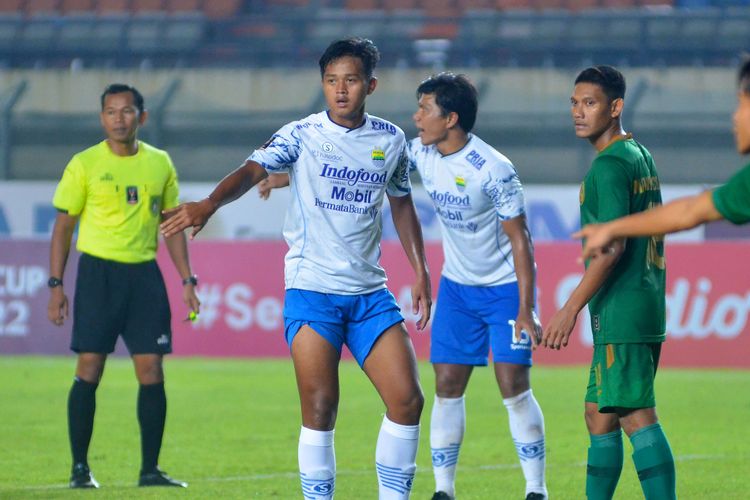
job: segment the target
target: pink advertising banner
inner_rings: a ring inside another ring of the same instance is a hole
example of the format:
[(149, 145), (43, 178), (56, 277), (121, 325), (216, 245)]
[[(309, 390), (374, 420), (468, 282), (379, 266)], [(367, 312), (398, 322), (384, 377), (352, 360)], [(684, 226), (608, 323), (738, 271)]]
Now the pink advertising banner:
[[(159, 261), (166, 280), (172, 304), (175, 355), (199, 356), (286, 357), (289, 352), (283, 337), (283, 261), (286, 245), (282, 242), (197, 241), (190, 244), (191, 260), (200, 281), (198, 288), (203, 307), (197, 322), (183, 321), (188, 312), (181, 300), (181, 283), (163, 247), (160, 251)], [(668, 340), (661, 359), (664, 366), (720, 366), (750, 368), (750, 267), (741, 263), (750, 251), (750, 243), (732, 242), (728, 243), (675, 243), (667, 245), (668, 282), (667, 287), (667, 324)], [(59, 329), (46, 320), (48, 242), (29, 240), (0, 240), (0, 354), (54, 354), (67, 352), (71, 325), (69, 321)], [(541, 243), (536, 245), (539, 309), (543, 324), (567, 298), (580, 279), (582, 268), (576, 261), (580, 248), (576, 243)], [(399, 301), (419, 357), (425, 359), (429, 352), (429, 330), (417, 333), (411, 307), (410, 289), (413, 274), (398, 242), (383, 242), (382, 262), (389, 276), (389, 287)], [(588, 314), (584, 311), (579, 318), (569, 346), (561, 351), (539, 350), (534, 354), (535, 362), (542, 365), (589, 363), (591, 342)], [(432, 243), (427, 248), (435, 295), (442, 259), (440, 245)], [(72, 254), (65, 280), (67, 293), (72, 301), (76, 259)]]

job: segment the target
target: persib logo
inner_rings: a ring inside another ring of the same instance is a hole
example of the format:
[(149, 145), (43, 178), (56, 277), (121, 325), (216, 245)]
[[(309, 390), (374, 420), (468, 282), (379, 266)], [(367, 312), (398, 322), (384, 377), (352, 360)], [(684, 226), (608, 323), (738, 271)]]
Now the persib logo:
[(371, 153), (371, 158), (374, 165), (378, 167), (382, 167), (385, 162), (385, 154), (383, 150), (377, 149), (373, 149)]
[(474, 150), (473, 150), (467, 154), (466, 159), (468, 162), (478, 170), (481, 169), (486, 162), (487, 161)]

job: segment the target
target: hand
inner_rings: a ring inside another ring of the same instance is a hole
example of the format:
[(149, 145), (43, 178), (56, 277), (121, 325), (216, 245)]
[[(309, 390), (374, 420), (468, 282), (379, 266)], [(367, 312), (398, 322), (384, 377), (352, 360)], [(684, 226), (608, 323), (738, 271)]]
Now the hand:
[(523, 314), (519, 314), (513, 326), (515, 331), (513, 333), (515, 342), (520, 342), (522, 335), (522, 331), (525, 331), (530, 337), (532, 344), (532, 350), (535, 350), (541, 344), (543, 330), (538, 317), (534, 311)]
[(165, 220), (160, 224), (160, 230), (164, 237), (169, 237), (189, 227), (194, 227), (189, 237), (192, 240), (200, 231), (217, 208), (209, 198), (197, 202), (192, 202), (184, 203), (172, 209), (163, 211), (162, 214)]
[(270, 175), (264, 179), (257, 184), (257, 188), (260, 199), (267, 200), (270, 196), (273, 187), (270, 180), (271, 176)]
[(264, 179), (257, 184), (258, 192), (260, 198), (266, 200), (269, 198), (270, 194), (273, 189), (285, 187), (290, 185), (290, 179), (289, 174), (283, 173), (267, 175)]
[(420, 276), (412, 287), (411, 293), (412, 295), (412, 313), (416, 315), (421, 312), (421, 315), (416, 324), (418, 331), (424, 330), (428, 324), (431, 314), (432, 301), (431, 294), (431, 285), (429, 276), (426, 272), (424, 275)]
[(197, 315), (200, 311), (200, 301), (195, 291), (195, 286), (190, 283), (183, 286), (183, 302), (186, 304), (190, 311), (194, 312)]
[(48, 305), (48, 319), (54, 324), (58, 326), (62, 326), (69, 313), (69, 304), (68, 299), (63, 290), (62, 286), (57, 286), (59, 287), (52, 288)]
[(554, 314), (544, 331), (541, 344), (546, 347), (559, 350), (560, 348), (568, 345), (570, 335), (576, 323), (577, 314), (572, 314), (565, 309), (561, 309)]
[(573, 238), (585, 240), (581, 256), (578, 262), (594, 257), (599, 254), (608, 253), (613, 253), (614, 249), (610, 246), (614, 239), (609, 230), (609, 224), (591, 224), (585, 226), (577, 232), (572, 234)]

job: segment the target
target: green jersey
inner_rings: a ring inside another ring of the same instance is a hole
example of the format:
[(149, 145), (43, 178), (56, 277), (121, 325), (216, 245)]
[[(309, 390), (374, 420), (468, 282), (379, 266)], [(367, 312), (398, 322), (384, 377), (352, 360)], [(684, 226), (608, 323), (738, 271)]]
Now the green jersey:
[[(665, 265), (663, 249), (663, 237), (627, 238), (626, 247), (620, 259), (607, 279), (588, 304), (595, 344), (664, 342), (665, 338)], [(651, 154), (629, 135), (624, 139), (613, 142), (597, 155), (581, 186), (580, 199), (581, 224), (601, 223), (646, 210), (661, 203), (660, 185)]]
[(724, 218), (735, 224), (743, 224), (750, 221), (750, 163), (733, 175), (727, 183), (717, 188), (713, 193), (713, 200), (716, 208)]

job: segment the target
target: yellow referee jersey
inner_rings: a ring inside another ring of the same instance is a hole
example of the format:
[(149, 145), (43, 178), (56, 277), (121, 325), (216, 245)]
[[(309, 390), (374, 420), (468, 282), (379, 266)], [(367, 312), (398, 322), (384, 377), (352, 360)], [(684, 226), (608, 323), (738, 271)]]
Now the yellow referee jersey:
[(132, 156), (118, 156), (113, 153), (105, 140), (98, 144), (75, 155), (68, 164), (54, 194), (53, 206), (74, 216), (80, 216), (77, 250), (100, 258), (127, 263), (144, 262), (155, 258), (158, 241), (158, 229), (161, 218), (161, 210), (175, 207), (178, 203), (178, 185), (176, 172), (168, 154), (139, 140), (137, 154)]

